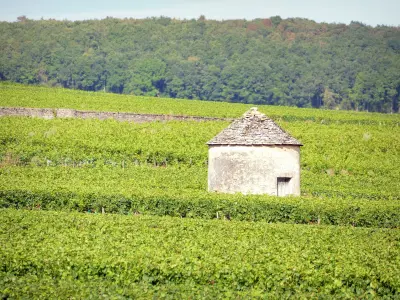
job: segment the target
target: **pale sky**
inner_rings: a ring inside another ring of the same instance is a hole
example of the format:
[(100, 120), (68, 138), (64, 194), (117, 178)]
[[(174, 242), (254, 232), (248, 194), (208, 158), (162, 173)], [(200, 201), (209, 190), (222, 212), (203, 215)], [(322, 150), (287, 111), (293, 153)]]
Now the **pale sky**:
[(133, 0), (116, 0), (110, 1), (88, 0), (0, 0), (0, 21), (15, 21), (18, 16), (24, 15), (31, 19), (49, 18), (74, 20), (101, 19), (108, 16), (120, 18), (130, 17), (135, 18), (157, 17), (164, 16), (185, 19), (197, 18), (201, 15), (205, 15), (207, 19), (225, 20), (230, 19), (246, 19), (265, 18), (278, 15), (283, 18), (296, 17), (305, 18), (321, 22), (348, 24), (352, 21), (358, 21), (372, 26), (381, 25), (400, 26), (400, 0), (277, 0), (172, 0), (168, 1), (156, 0), (137, 1)]

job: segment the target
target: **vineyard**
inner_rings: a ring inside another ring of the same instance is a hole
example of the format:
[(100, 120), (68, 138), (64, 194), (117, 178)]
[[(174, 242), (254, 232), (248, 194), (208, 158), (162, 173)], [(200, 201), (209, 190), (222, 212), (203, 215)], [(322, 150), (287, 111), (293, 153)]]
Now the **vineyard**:
[(159, 217), (108, 215), (99, 215), (53, 212), (3, 210), (0, 214), (0, 238), (2, 242), (0, 266), (2, 271), (0, 279), (3, 295), (18, 298), (22, 294), (32, 299), (46, 295), (52, 298), (85, 298), (96, 295), (106, 298), (114, 296), (140, 298), (158, 297), (183, 298), (241, 297), (306, 298), (314, 297), (363, 298), (398, 296), (400, 285), (399, 273), (400, 235), (398, 230), (373, 229), (329, 226), (313, 226), (243, 222)]
[[(54, 119), (50, 120), (21, 117), (0, 117), (0, 296), (15, 298), (86, 298), (91, 297), (178, 298), (213, 298), (223, 296), (227, 298), (260, 297), (336, 297), (343, 298), (400, 297), (400, 183), (400, 116), (392, 115), (260, 106), (261, 110), (304, 144), (301, 150), (301, 197), (285, 197), (230, 195), (207, 192), (207, 141), (228, 125), (227, 121), (165, 121), (139, 124), (109, 120)], [(224, 117), (239, 117), (249, 106), (242, 104), (204, 102), (103, 94), (0, 83), (0, 107), (15, 106), (53, 108), (58, 107), (93, 110)]]
[[(216, 102), (137, 96), (133, 96), (96, 92), (88, 92), (58, 88), (37, 87), (5, 82), (0, 82), (0, 106), (9, 107), (59, 108), (67, 108), (83, 110), (147, 113), (177, 115), (182, 115), (235, 118), (240, 116), (253, 105), (249, 104), (232, 104), (224, 102)], [(333, 122), (342, 123), (392, 124), (399, 125), (400, 121), (398, 114), (385, 114), (328, 110), (277, 106), (259, 105), (259, 110), (272, 118), (290, 121), (295, 120), (306, 120), (329, 123)]]

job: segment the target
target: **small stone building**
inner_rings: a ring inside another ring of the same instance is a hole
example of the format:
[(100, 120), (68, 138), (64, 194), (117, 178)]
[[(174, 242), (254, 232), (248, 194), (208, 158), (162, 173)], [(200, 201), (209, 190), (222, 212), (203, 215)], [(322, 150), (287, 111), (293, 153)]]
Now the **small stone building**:
[(259, 112), (256, 108), (252, 108), (244, 114), (242, 118), (238, 119), (207, 143), (209, 147), (208, 186), (209, 191), (214, 191), (226, 193), (261, 194), (266, 194), (279, 196), (294, 195), (300, 195), (300, 149), (301, 143), (291, 136), (265, 115)]

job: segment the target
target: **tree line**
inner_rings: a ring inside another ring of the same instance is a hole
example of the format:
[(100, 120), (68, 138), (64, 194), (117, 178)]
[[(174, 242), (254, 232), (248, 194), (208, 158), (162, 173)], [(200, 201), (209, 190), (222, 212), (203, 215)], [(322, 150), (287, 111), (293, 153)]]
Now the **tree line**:
[(201, 16), (197, 19), (181, 20), (164, 17), (141, 19), (121, 19), (111, 18), (83, 21), (31, 20), (22, 15), (16, 22), (0, 22), (0, 79), (29, 84), (38, 84), (84, 90), (178, 98), (247, 103), (387, 112), (399, 112), (400, 84), (400, 28), (385, 26), (371, 27), (359, 22), (352, 22), (348, 25), (340, 24), (317, 23), (311, 20), (297, 18), (283, 19), (278, 16), (263, 19), (214, 21)]

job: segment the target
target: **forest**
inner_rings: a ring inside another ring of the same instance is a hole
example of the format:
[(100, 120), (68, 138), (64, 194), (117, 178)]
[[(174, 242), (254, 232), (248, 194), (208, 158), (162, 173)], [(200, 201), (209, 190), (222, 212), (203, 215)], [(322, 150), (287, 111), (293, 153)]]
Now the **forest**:
[(385, 26), (372, 27), (355, 21), (348, 24), (317, 23), (311, 20), (297, 18), (283, 19), (278, 16), (263, 19), (214, 21), (201, 16), (197, 19), (183, 20), (164, 17), (141, 19), (118, 19), (109, 17), (102, 20), (70, 21), (66, 20), (33, 20), (21, 15), (15, 22), (0, 22), (0, 80), (29, 84), (113, 93), (256, 104), (278, 105), (393, 113), (399, 113), (400, 83), (400, 28)]

